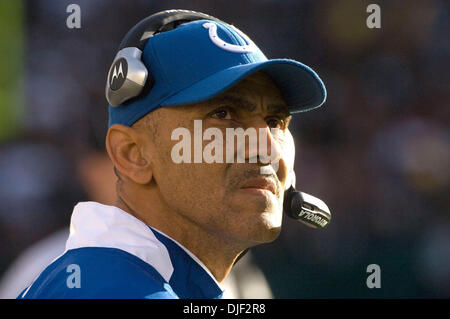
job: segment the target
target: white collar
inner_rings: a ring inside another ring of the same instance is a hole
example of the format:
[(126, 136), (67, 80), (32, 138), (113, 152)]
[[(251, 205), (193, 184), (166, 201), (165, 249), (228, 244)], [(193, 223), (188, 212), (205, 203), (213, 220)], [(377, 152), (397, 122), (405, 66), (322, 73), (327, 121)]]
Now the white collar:
[(153, 230), (159, 233), (173, 241), (175, 243), (182, 249), (196, 262), (200, 265), (203, 269), (214, 281), (221, 289), (223, 288), (222, 286), (216, 279), (212, 274), (209, 269), (205, 266), (201, 260), (190, 251), (181, 244), (169, 236), (162, 232), (158, 230), (151, 226), (150, 226), (152, 230)]
[(96, 202), (81, 202), (76, 205), (71, 218), (70, 233), (69, 237), (66, 243), (66, 251), (72, 249), (87, 247), (100, 247), (115, 248), (123, 250), (143, 260), (157, 270), (168, 283), (174, 270), (167, 249), (155, 236), (146, 224), (133, 216), (118, 208), (113, 206), (104, 205)]
[(165, 245), (156, 238), (152, 231), (154, 230), (173, 241), (181, 248), (196, 262), (203, 268), (219, 287), (221, 286), (205, 265), (191, 252), (181, 244), (160, 231), (150, 226), (151, 228), (139, 219), (117, 207), (105, 205), (95, 202), (80, 202), (74, 208), (71, 219), (70, 234), (66, 244), (66, 251), (72, 249), (87, 247), (100, 247), (115, 248), (123, 250), (139, 258), (150, 265), (158, 271), (167, 282), (169, 282), (174, 270), (169, 253)]

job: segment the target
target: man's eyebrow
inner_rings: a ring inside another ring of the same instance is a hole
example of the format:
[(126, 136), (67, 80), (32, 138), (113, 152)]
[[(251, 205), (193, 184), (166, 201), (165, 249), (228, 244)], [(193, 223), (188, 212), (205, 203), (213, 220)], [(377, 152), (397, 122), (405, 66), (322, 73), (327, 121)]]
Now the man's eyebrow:
[(276, 114), (281, 114), (287, 117), (291, 116), (291, 114), (288, 108), (285, 104), (269, 104), (267, 107), (268, 111), (273, 113)]
[(227, 96), (222, 96), (215, 98), (211, 101), (210, 105), (213, 106), (217, 104), (230, 104), (232, 105), (250, 112), (255, 110), (256, 106), (248, 101), (240, 97), (236, 96), (226, 95)]
[[(242, 109), (251, 112), (255, 110), (256, 106), (249, 101), (243, 98), (236, 96), (226, 95), (228, 96), (223, 96), (215, 98), (211, 101), (210, 105), (212, 106), (216, 104), (231, 104), (231, 105)], [(290, 115), (289, 111), (286, 105), (282, 104), (267, 104), (267, 110), (272, 113), (285, 115), (286, 117)]]

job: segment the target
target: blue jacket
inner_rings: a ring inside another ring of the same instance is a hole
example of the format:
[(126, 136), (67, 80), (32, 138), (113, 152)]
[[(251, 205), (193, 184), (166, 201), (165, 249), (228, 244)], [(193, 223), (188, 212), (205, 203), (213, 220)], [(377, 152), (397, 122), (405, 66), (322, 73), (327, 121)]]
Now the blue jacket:
[(19, 295), (19, 299), (44, 298), (94, 298), (99, 299), (122, 298), (141, 298), (162, 299), (185, 298), (221, 298), (223, 292), (216, 280), (199, 259), (180, 244), (161, 232), (148, 226), (138, 219), (116, 207), (108, 206), (93, 202), (84, 202), (76, 205), (71, 220), (70, 234), (66, 244), (66, 251), (49, 265), (28, 288)]

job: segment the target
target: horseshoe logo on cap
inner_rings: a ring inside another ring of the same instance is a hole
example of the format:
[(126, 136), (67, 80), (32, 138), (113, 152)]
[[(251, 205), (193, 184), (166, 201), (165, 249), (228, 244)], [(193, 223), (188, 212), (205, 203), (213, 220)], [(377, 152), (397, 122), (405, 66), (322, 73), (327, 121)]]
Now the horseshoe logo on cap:
[(213, 43), (219, 47), (225, 50), (237, 53), (248, 53), (256, 51), (256, 46), (253, 41), (248, 38), (245, 34), (235, 27), (231, 25), (230, 26), (233, 30), (241, 36), (248, 44), (240, 46), (241, 45), (236, 45), (228, 43), (219, 38), (217, 34), (217, 25), (214, 23), (208, 22), (203, 24), (204, 28), (208, 29), (210, 38)]

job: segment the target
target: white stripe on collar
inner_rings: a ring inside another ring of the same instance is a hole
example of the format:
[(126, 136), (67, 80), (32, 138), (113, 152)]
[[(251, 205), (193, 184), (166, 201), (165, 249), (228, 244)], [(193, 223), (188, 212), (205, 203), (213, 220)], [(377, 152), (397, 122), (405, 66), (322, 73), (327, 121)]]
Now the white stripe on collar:
[(144, 223), (130, 214), (116, 207), (104, 205), (96, 202), (81, 202), (76, 205), (71, 218), (70, 233), (69, 237), (66, 243), (66, 251), (72, 249), (87, 247), (100, 247), (115, 248), (123, 250), (139, 258), (150, 265), (158, 271), (165, 280), (169, 282), (174, 270), (167, 248), (158, 240), (148, 226)]
[(178, 242), (169, 236), (162, 232), (150, 226), (152, 228), (151, 229), (168, 238), (178, 245), (181, 248), (196, 262), (202, 267), (209, 276), (213, 279), (217, 286), (221, 288), (223, 291), (223, 288), (221, 284), (220, 284), (209, 270), (198, 257), (191, 252), (186, 248)]

